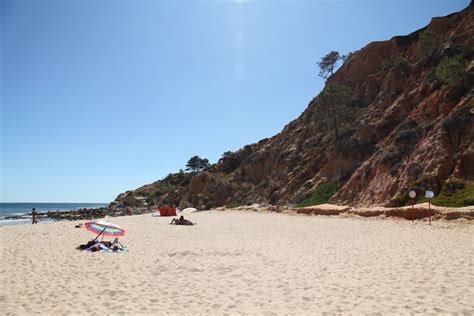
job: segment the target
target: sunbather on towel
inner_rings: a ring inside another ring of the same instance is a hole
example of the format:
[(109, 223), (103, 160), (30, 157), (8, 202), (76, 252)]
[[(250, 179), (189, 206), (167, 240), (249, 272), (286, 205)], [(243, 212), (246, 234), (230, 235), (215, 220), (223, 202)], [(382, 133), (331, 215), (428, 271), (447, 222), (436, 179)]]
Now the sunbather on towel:
[(195, 224), (190, 221), (185, 219), (184, 220), (184, 216), (180, 216), (180, 218), (178, 219), (173, 219), (170, 224), (181, 225), (187, 225), (191, 226)]
[(105, 243), (101, 242), (98, 242), (96, 243), (90, 247), (86, 249), (85, 250), (85, 251), (92, 252), (102, 251), (109, 250), (109, 248)]
[(86, 244), (83, 244), (77, 247), (75, 248), (79, 250), (83, 250), (87, 249), (96, 244), (97, 243), (93, 240), (94, 241), (90, 241)]
[(116, 237), (109, 248), (114, 252), (122, 251), (126, 250), (126, 247), (121, 244)]
[(94, 252), (103, 250), (107, 250), (111, 247), (111, 243), (110, 242), (98, 241), (92, 240), (94, 241), (90, 241), (86, 244), (78, 246), (76, 249), (82, 250), (90, 252)]
[(117, 238), (112, 242), (108, 241), (98, 241), (94, 240), (82, 245), (78, 246), (76, 249), (82, 250), (88, 252), (110, 252), (108, 251), (115, 252), (128, 252), (128, 249), (119, 242)]

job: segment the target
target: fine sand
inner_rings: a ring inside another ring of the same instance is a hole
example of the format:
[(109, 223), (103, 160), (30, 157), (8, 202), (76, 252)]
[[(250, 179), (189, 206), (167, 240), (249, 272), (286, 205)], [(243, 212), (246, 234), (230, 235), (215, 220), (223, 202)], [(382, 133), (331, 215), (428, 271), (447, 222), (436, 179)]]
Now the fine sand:
[(438, 221), (431, 226), (421, 221), (394, 220), (295, 215), (257, 212), (213, 211), (187, 214), (187, 218), (199, 224), (192, 227), (167, 225), (172, 219), (144, 215), (106, 219), (125, 227), (127, 233), (120, 241), (130, 249), (129, 253), (83, 253), (74, 248), (92, 238), (93, 233), (73, 227), (79, 222), (63, 222), (41, 225), (26, 225), (0, 228), (0, 314), (141, 314), (174, 313), (182, 314), (263, 313), (267, 312), (309, 314), (324, 312), (335, 313), (466, 313), (474, 313), (474, 230), (473, 224)]

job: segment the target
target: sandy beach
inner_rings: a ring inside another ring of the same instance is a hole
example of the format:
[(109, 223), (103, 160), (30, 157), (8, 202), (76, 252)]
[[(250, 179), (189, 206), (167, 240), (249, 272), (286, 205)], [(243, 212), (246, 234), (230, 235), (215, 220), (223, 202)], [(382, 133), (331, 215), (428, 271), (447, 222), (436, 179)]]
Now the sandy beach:
[(126, 228), (126, 235), (120, 241), (130, 249), (130, 253), (84, 253), (74, 248), (95, 236), (87, 230), (73, 228), (78, 222), (67, 221), (41, 225), (23, 225), (0, 228), (0, 314), (146, 314), (169, 313), (189, 314), (200, 313), (287, 313), (310, 314), (323, 312), (340, 313), (474, 313), (474, 226), (469, 223), (438, 221), (431, 226), (422, 221), (413, 223), (405, 220), (292, 215), (262, 212), (208, 211), (186, 215), (198, 225), (190, 227), (169, 225), (171, 218), (154, 217), (150, 214), (106, 219)]

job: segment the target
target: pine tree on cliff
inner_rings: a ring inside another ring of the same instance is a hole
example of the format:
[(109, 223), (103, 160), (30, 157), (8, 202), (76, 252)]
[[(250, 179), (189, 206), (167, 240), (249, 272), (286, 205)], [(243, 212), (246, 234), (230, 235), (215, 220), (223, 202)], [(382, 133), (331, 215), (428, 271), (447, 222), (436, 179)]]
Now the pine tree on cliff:
[(333, 129), (335, 133), (336, 139), (340, 139), (340, 133), (342, 128), (351, 124), (357, 117), (358, 113), (358, 109), (350, 104), (353, 95), (350, 87), (343, 84), (328, 84), (325, 88), (318, 96), (316, 99), (316, 104), (314, 116), (315, 117), (316, 127), (319, 131), (325, 131), (323, 130)]
[(341, 58), (339, 52), (335, 51), (330, 51), (326, 56), (322, 57), (320, 62), (317, 63), (320, 69), (319, 76), (325, 79), (329, 77), (331, 75), (333, 75), (335, 67), (336, 67), (337, 63)]
[(192, 157), (188, 160), (186, 167), (186, 170), (194, 172), (199, 171), (210, 166), (209, 161), (209, 160), (205, 158), (201, 158), (197, 155)]

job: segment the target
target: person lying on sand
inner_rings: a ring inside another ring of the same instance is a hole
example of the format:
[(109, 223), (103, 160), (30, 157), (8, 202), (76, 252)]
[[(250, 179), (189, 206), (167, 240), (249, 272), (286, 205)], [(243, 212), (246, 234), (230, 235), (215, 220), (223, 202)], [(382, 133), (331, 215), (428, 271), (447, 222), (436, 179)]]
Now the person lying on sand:
[(108, 248), (108, 246), (104, 243), (106, 242), (101, 242), (93, 240), (91, 241), (90, 241), (86, 244), (81, 245), (76, 248), (76, 249), (81, 250), (92, 252), (100, 251), (100, 250)]
[(112, 242), (106, 241), (95, 241), (97, 240), (90, 241), (86, 244), (81, 245), (76, 248), (76, 249), (85, 251), (89, 252), (106, 251), (119, 252), (123, 251), (127, 251), (127, 248), (120, 243), (117, 238)]
[(180, 216), (180, 218), (178, 219), (173, 219), (170, 224), (181, 225), (187, 225), (191, 226), (195, 224), (190, 221), (185, 219), (184, 220), (184, 216)]

